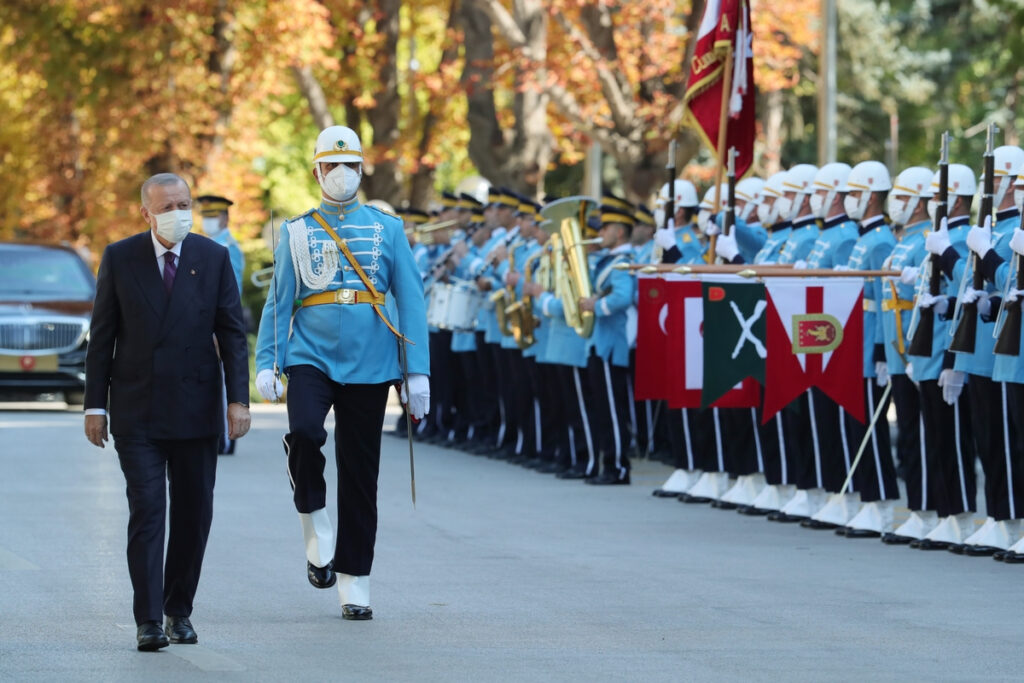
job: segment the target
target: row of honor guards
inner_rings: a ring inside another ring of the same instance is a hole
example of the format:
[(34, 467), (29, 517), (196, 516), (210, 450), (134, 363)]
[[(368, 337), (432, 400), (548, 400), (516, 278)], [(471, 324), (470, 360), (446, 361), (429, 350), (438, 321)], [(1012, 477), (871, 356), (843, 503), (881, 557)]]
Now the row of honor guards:
[[(879, 538), (888, 543), (1024, 563), (1024, 366), (1019, 349), (995, 353), (996, 321), (1021, 306), (1018, 262), (1024, 252), (1020, 205), (1024, 202), (1024, 150), (1005, 145), (991, 150), (992, 183), (985, 216), (970, 217), (979, 185), (975, 171), (963, 164), (945, 164), (943, 171), (911, 166), (892, 178), (883, 163), (797, 165), (765, 180), (747, 177), (736, 184), (736, 221), (729, 234), (721, 234), (722, 215), (713, 216), (715, 187), (699, 201), (694, 185), (683, 179), (661, 188), (654, 212), (606, 193), (599, 204), (573, 197), (541, 205), (494, 186), (485, 198), (445, 193), (437, 216), (411, 210), (403, 215), (427, 291), (434, 395), (429, 419), (416, 428), (419, 438), (595, 484), (629, 484), (629, 453), (666, 451), (677, 469), (655, 495), (729, 509), (856, 538)], [(630, 368), (635, 354), (636, 279), (618, 263), (704, 263), (716, 259), (725, 263), (790, 264), (796, 269), (891, 270), (900, 275), (864, 280), (864, 373), (866, 414), (884, 416), (871, 427), (852, 418), (822, 392), (812, 389), (763, 426), (757, 408), (668, 409), (664, 402), (632, 401)], [(952, 330), (963, 316), (977, 316), (976, 344), (969, 350), (951, 351)], [(913, 349), (908, 340), (921, 323), (932, 326), (932, 349)], [(977, 514), (976, 461), (984, 472), (984, 515)], [(577, 213), (579, 235), (560, 234), (560, 217)], [(900, 495), (897, 471), (904, 477), (909, 518), (895, 515)], [(891, 401), (896, 413), (895, 443), (885, 418)], [(559, 241), (569, 258), (556, 265)]]

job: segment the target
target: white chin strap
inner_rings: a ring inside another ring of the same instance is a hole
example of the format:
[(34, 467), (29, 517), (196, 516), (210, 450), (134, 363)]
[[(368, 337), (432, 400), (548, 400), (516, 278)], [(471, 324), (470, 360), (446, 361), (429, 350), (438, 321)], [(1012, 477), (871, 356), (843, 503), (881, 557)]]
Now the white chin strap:
[(311, 513), (299, 513), (305, 545), (307, 560), (318, 567), (326, 567), (334, 557), (334, 534), (332, 524), (326, 509), (322, 508)]
[(342, 606), (347, 605), (352, 605), (364, 607), (370, 607), (370, 576), (354, 576), (341, 573), (337, 573), (337, 585), (339, 593), (339, 599)]
[(996, 189), (993, 204), (996, 211), (1000, 207), (1007, 192), (1014, 183), (1016, 179), (1016, 174), (999, 177)]

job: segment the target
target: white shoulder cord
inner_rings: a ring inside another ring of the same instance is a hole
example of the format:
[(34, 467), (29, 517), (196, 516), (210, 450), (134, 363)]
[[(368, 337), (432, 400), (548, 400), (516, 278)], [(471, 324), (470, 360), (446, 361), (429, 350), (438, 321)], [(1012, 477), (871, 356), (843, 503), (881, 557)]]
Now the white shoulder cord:
[(334, 279), (339, 269), (340, 259), (337, 247), (332, 241), (325, 242), (321, 251), (315, 259), (319, 262), (314, 267), (311, 244), (313, 231), (306, 224), (304, 218), (289, 224), (289, 238), (294, 267), (298, 278), (309, 288), (315, 290), (324, 290)]

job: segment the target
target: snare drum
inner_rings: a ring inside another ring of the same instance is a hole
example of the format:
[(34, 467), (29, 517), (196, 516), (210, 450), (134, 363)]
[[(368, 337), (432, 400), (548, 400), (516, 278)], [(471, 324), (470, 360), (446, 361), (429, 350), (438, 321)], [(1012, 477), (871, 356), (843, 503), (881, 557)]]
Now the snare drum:
[(471, 331), (475, 329), (477, 316), (481, 306), (484, 296), (474, 285), (461, 283), (454, 285), (447, 285), (451, 288), (448, 297), (448, 302), (446, 320), (442, 327), (455, 331)]
[(445, 283), (437, 282), (431, 287), (427, 309), (427, 320), (428, 326), (444, 329), (448, 329), (446, 325), (449, 305), (451, 285)]

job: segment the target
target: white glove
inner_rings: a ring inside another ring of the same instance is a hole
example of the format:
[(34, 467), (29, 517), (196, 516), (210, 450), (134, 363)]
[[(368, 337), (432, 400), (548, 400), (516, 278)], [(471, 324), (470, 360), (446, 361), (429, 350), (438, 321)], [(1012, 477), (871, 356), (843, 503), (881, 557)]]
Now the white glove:
[(914, 284), (917, 280), (920, 272), (920, 268), (915, 266), (907, 266), (902, 269), (899, 279), (901, 283), (908, 285)]
[(676, 239), (674, 225), (674, 219), (670, 218), (667, 223), (667, 227), (659, 229), (655, 232), (654, 239), (655, 243), (663, 249), (666, 250), (670, 249), (676, 245)]
[(1005, 304), (1011, 304), (1018, 301), (1020, 299), (1024, 298), (1024, 290), (1013, 288), (1008, 291), (1005, 298)]
[(793, 264), (793, 268), (798, 270), (807, 269), (808, 265), (806, 260), (800, 259)]
[(704, 233), (709, 236), (717, 235), (721, 233), (721, 230), (717, 223), (714, 216), (711, 216), (706, 222), (704, 228)]
[(905, 373), (908, 379), (909, 379), (916, 384), (918, 383), (914, 379), (914, 372), (912, 363), (907, 363), (905, 367)]
[(272, 401), (277, 401), (283, 396), (284, 388), (279, 378), (275, 377), (273, 370), (269, 369), (265, 369), (258, 372), (256, 379), (256, 387), (259, 393), (265, 400)]
[(991, 309), (991, 304), (989, 300), (989, 294), (982, 290), (976, 290), (969, 286), (965, 288), (961, 301), (962, 304), (966, 304), (977, 303), (977, 310), (982, 315), (987, 316)]
[(949, 405), (954, 405), (957, 401), (962, 391), (965, 377), (965, 373), (961, 371), (957, 371), (950, 369), (943, 369), (938, 379), (938, 386), (943, 389), (943, 400)]
[(409, 374), (408, 379), (408, 393), (405, 383), (402, 384), (400, 394), (401, 402), (405, 404), (412, 417), (419, 421), (429, 412), (430, 395), (429, 376), (422, 374)]
[(1009, 246), (1012, 251), (1020, 255), (1024, 255), (1024, 230), (1017, 228), (1014, 231), (1009, 243)]
[(933, 295), (926, 293), (919, 298), (919, 306), (921, 309), (934, 307), (935, 314), (943, 315), (947, 312), (949, 303), (947, 297), (941, 294), (937, 295)]
[(939, 230), (929, 233), (926, 238), (925, 245), (928, 252), (936, 255), (940, 255), (952, 245), (948, 233), (948, 223), (946, 218), (942, 218)]
[(887, 363), (884, 361), (875, 361), (876, 385), (879, 387), (884, 387), (889, 384), (890, 378), (890, 374), (888, 370)]
[(975, 226), (970, 229), (967, 236), (966, 241), (968, 248), (976, 254), (979, 258), (983, 258), (991, 249), (991, 216), (986, 216), (984, 222), (984, 226)]
[(727, 262), (731, 262), (739, 253), (736, 237), (734, 232), (730, 232), (728, 235), (724, 234), (719, 235), (716, 240), (715, 250), (717, 255)]

